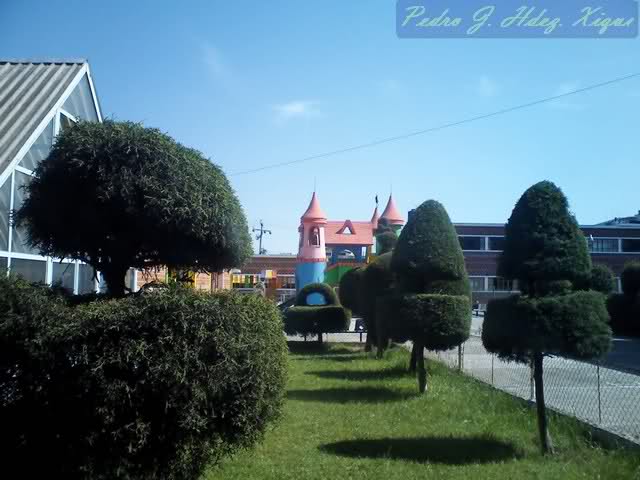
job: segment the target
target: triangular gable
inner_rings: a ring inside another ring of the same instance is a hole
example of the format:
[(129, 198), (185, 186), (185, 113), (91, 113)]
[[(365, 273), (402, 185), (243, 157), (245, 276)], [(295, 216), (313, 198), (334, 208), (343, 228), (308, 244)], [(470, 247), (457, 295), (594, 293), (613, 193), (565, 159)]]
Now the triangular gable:
[(356, 231), (351, 221), (350, 220), (346, 220), (342, 226), (338, 231), (337, 234), (346, 235), (355, 235)]

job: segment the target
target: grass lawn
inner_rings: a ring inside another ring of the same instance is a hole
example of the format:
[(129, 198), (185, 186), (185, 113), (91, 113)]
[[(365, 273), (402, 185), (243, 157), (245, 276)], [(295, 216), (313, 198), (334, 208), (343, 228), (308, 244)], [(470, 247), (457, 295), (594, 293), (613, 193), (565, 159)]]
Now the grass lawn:
[(434, 362), (428, 362), (429, 390), (425, 396), (418, 396), (415, 376), (406, 373), (409, 355), (402, 349), (391, 349), (382, 361), (364, 353), (359, 346), (333, 345), (320, 351), (308, 345), (290, 349), (290, 375), (284, 416), (255, 449), (241, 452), (208, 471), (207, 479), (407, 479), (586, 479), (640, 479), (640, 456), (637, 451), (603, 449), (588, 441), (587, 429), (569, 418), (553, 415), (550, 419), (552, 436), (559, 454), (550, 458), (543, 458), (539, 451), (535, 410), (518, 400)]

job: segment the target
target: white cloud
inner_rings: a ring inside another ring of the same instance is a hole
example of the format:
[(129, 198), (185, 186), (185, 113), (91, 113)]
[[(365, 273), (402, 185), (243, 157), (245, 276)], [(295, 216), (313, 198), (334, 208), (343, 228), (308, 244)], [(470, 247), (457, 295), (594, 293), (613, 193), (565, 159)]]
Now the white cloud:
[(305, 118), (319, 116), (320, 112), (318, 109), (319, 102), (314, 100), (297, 100), (281, 104), (274, 105), (273, 109), (276, 115), (276, 120), (284, 121), (296, 118)]
[(498, 86), (496, 82), (486, 75), (482, 75), (479, 79), (477, 87), (478, 94), (484, 97), (494, 97), (498, 92)]

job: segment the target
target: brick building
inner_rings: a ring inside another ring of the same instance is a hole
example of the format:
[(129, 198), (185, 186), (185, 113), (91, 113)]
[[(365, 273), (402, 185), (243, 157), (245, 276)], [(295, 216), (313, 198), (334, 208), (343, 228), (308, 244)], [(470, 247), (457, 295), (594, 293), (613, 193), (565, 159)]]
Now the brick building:
[[(474, 300), (484, 305), (492, 297), (504, 296), (517, 289), (517, 286), (497, 276), (497, 263), (503, 247), (505, 226), (501, 224), (454, 223), (463, 250), (466, 266), (470, 279)], [(580, 226), (588, 241), (593, 263), (606, 265), (611, 268), (616, 278), (618, 291), (620, 288), (620, 275), (626, 263), (632, 260), (640, 260), (640, 211), (637, 216), (611, 220), (597, 225)]]

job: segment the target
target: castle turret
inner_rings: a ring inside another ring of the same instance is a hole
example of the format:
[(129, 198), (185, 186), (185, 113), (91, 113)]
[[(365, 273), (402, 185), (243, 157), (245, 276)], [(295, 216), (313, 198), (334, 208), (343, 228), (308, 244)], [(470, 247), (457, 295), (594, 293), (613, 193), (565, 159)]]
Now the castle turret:
[(321, 208), (315, 192), (314, 192), (309, 206), (301, 218), (301, 223), (299, 229), (299, 249), (297, 258), (296, 273), (296, 287), (298, 291), (305, 286), (311, 283), (323, 282), (326, 263), (325, 236), (325, 226), (327, 222), (327, 218)]
[(380, 218), (381, 219), (385, 219), (390, 227), (398, 234), (405, 222), (400, 212), (396, 206), (394, 201), (392, 195), (390, 195), (386, 206)]

